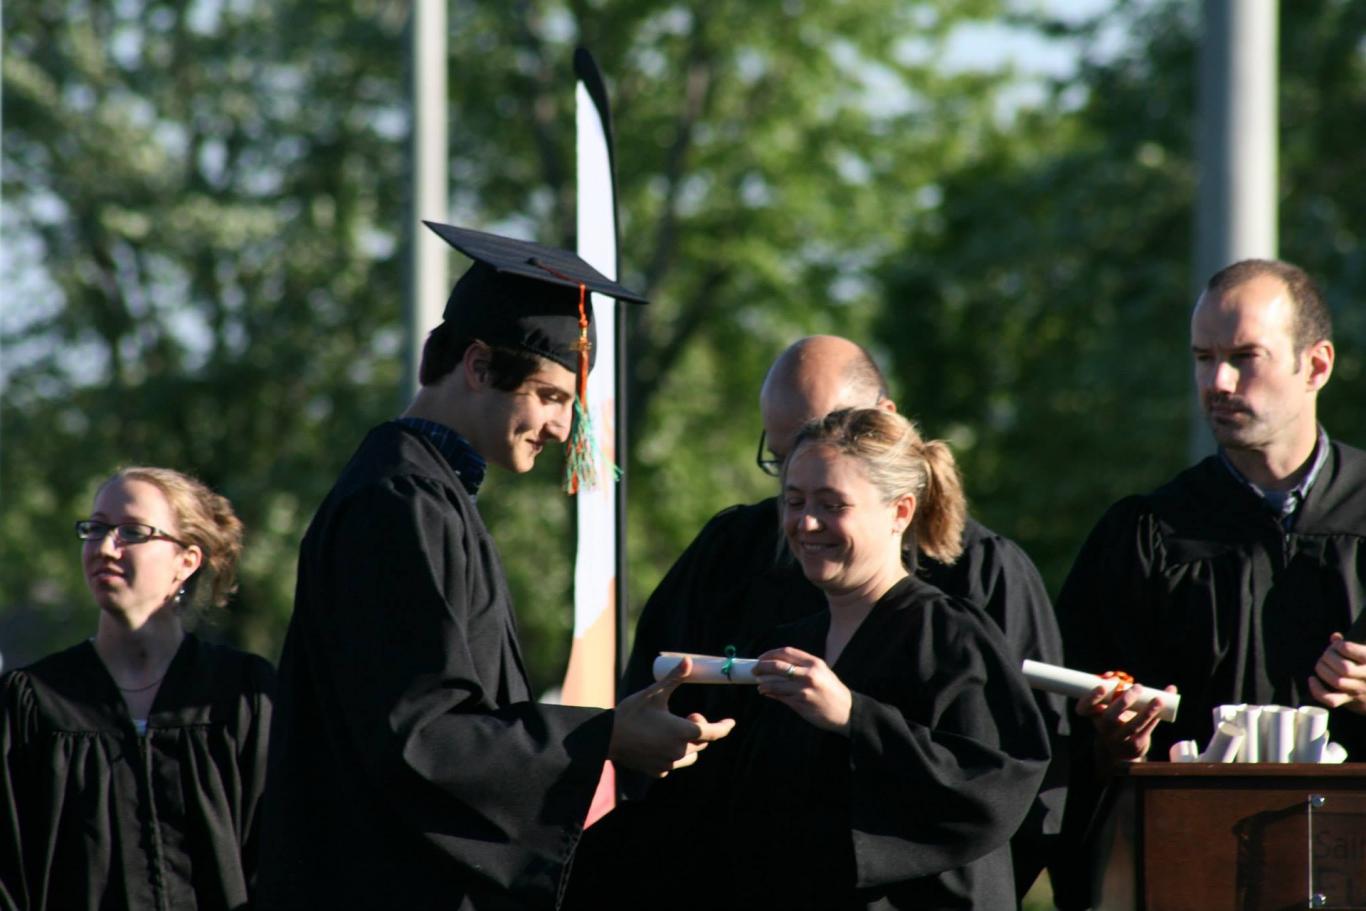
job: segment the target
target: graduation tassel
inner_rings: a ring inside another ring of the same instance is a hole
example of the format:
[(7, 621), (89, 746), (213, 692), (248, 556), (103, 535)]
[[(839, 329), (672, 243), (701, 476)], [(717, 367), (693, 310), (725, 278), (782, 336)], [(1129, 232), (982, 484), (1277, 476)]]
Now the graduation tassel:
[[(590, 489), (598, 485), (597, 467), (601, 454), (587, 401), (587, 388), (590, 360), (589, 323), (586, 307), (586, 285), (579, 282), (579, 321), (577, 393), (574, 404), (574, 424), (567, 446), (565, 489), (571, 496), (581, 489)], [(612, 464), (611, 469), (612, 481), (620, 478), (620, 469)]]

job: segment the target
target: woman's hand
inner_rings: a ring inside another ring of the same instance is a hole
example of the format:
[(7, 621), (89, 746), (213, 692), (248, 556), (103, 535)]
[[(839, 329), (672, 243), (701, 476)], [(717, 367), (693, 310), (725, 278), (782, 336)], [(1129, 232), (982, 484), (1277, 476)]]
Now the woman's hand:
[(793, 647), (784, 647), (766, 652), (758, 657), (754, 670), (760, 694), (783, 703), (817, 728), (848, 735), (853, 695), (822, 659)]

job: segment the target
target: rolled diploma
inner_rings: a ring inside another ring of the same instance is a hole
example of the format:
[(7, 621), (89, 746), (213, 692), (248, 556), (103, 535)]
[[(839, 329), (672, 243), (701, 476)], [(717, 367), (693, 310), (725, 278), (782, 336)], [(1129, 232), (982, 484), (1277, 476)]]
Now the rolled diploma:
[(1323, 754), (1322, 763), (1327, 764), (1340, 764), (1346, 761), (1347, 755), (1346, 749), (1336, 742), (1328, 742), (1323, 749)]
[(1260, 720), (1262, 739), (1260, 746), (1261, 762), (1282, 763), (1289, 763), (1294, 752), (1296, 712), (1294, 708), (1273, 705), (1263, 707)]
[(1208, 746), (1202, 755), (1203, 761), (1218, 763), (1233, 763), (1245, 739), (1245, 733), (1243, 729), (1233, 722), (1224, 721), (1219, 724)]
[[(724, 657), (672, 652), (662, 652), (653, 662), (653, 673), (656, 680), (661, 680), (680, 664), (685, 656), (693, 659), (692, 673), (682, 682), (689, 683), (714, 684), (756, 684), (754, 669), (757, 659), (734, 658), (728, 659)], [(721, 672), (727, 661), (731, 661), (729, 678)]]
[[(1023, 663), (1023, 674), (1031, 687), (1076, 698), (1087, 697), (1096, 686), (1103, 686), (1109, 694), (1119, 682), (1113, 678), (1103, 678), (1097, 675), (1026, 659)], [(1161, 706), (1159, 719), (1171, 722), (1175, 720), (1179, 706), (1179, 694), (1169, 693), (1159, 689), (1143, 688), (1134, 707), (1139, 711), (1153, 701), (1158, 701)]]
[(1304, 706), (1297, 709), (1295, 761), (1316, 763), (1321, 761), (1324, 746), (1327, 741), (1328, 709), (1320, 706)]
[(1216, 706), (1212, 709), (1213, 721), (1215, 727), (1224, 722), (1228, 721), (1237, 722), (1238, 712), (1242, 706), (1226, 704)]
[(1238, 761), (1244, 763), (1257, 763), (1262, 761), (1260, 746), (1262, 739), (1260, 735), (1261, 729), (1260, 720), (1263, 707), (1259, 705), (1240, 705), (1238, 718), (1235, 723), (1239, 724), (1247, 734), (1242, 749), (1239, 755)]
[(1201, 755), (1195, 740), (1183, 740), (1172, 744), (1169, 750), (1169, 758), (1171, 762), (1195, 762), (1201, 760)]
[(1325, 732), (1297, 749), (1295, 758), (1297, 762), (1316, 763), (1323, 763), (1327, 761), (1325, 755), (1328, 744), (1328, 733), (1325, 729)]

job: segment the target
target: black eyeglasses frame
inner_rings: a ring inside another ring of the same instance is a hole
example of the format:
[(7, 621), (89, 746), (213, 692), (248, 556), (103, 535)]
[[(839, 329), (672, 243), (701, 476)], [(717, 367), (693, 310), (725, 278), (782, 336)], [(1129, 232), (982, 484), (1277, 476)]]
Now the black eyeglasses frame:
[(755, 461), (759, 469), (771, 477), (780, 477), (783, 460), (766, 454), (766, 432), (761, 430)]
[[(168, 540), (182, 547), (189, 547), (186, 543), (149, 524), (133, 522), (117, 523), (108, 523), (92, 519), (75, 521), (74, 527), (78, 537), (84, 541), (102, 541), (112, 530), (115, 534), (116, 540), (121, 546), (136, 545), (156, 539)], [(125, 535), (124, 529), (132, 529), (134, 535), (131, 539)]]

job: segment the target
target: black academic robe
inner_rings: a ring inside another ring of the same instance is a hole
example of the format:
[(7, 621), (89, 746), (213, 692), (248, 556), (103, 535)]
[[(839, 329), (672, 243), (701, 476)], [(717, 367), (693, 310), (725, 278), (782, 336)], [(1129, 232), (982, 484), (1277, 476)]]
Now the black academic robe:
[(605, 761), (614, 716), (607, 710), (538, 705), (530, 692), (505, 579), (491, 538), (458, 476), (428, 438), (397, 423), (386, 423), (369, 433), (320, 508), (302, 543), (295, 606), (281, 660), (276, 722), (273, 726), (260, 895), (265, 908), (552, 908)]
[[(642, 609), (622, 691), (635, 692), (653, 681), (652, 662), (661, 650), (721, 654), (727, 645), (735, 645), (741, 655), (757, 654), (754, 644), (780, 625), (825, 610), (825, 596), (805, 579), (799, 564), (785, 551), (776, 497), (755, 504), (731, 507), (712, 519), (668, 572)], [(949, 566), (927, 557), (911, 558), (917, 576), (949, 595), (982, 607), (1004, 634), (1016, 658), (1063, 664), (1061, 637), (1045, 587), (1032, 561), (1015, 543), (969, 518), (964, 532), (962, 556)], [(1038, 799), (1015, 842), (1018, 877), (1027, 888), (1043, 865), (1060, 829), (1068, 775), (1064, 745), (1069, 727), (1068, 707), (1063, 697), (1037, 692), (1033, 695), (1054, 745), (1055, 758)], [(717, 687), (684, 686), (675, 693), (670, 708), (681, 715), (696, 710), (713, 719), (727, 711)], [(633, 793), (640, 794), (644, 784), (624, 776)]]
[[(1015, 906), (1008, 841), (1029, 809), (1049, 761), (1048, 737), (1012, 650), (980, 609), (951, 599), (912, 576), (884, 594), (832, 667), (853, 694), (849, 736), (823, 731), (749, 686), (716, 687), (729, 698), (740, 723), (728, 739), (710, 745), (695, 768), (672, 773), (644, 802), (621, 808), (589, 831), (583, 859), (584, 892), (573, 892), (576, 907), (599, 907), (615, 886), (623, 907), (690, 908), (708, 904), (730, 908), (834, 909), (838, 908), (999, 909)], [(771, 632), (762, 647), (791, 645), (817, 655), (824, 653), (830, 614), (824, 611)]]
[[(1315, 705), (1306, 684), (1333, 631), (1347, 632), (1366, 600), (1366, 453), (1333, 441), (1327, 460), (1288, 532), (1253, 492), (1235, 478), (1213, 455), (1150, 494), (1122, 499), (1106, 512), (1082, 548), (1060, 594), (1058, 609), (1070, 666), (1089, 671), (1124, 670), (1151, 688), (1176, 683), (1182, 697), (1177, 721), (1157, 725), (1148, 758), (1164, 761), (1173, 742), (1193, 738), (1203, 750), (1213, 733), (1212, 708), (1221, 704)], [(1090, 764), (1092, 725), (1075, 724), (1073, 749), (1075, 806), (1068, 809), (1069, 837), (1085, 842), (1100, 785)], [(1366, 718), (1343, 709), (1331, 712), (1329, 731), (1355, 761), (1366, 760)], [(1088, 897), (1069, 895), (1065, 907), (1085, 907)]]
[(248, 906), (258, 854), (258, 807), (264, 784), (273, 672), (265, 659), (186, 636), (169, 667), (149, 714), (146, 734), (140, 737), (115, 684), (89, 641), (0, 677), (0, 889), (0, 902), (31, 911), (78, 911), (82, 909), (242, 909)]

